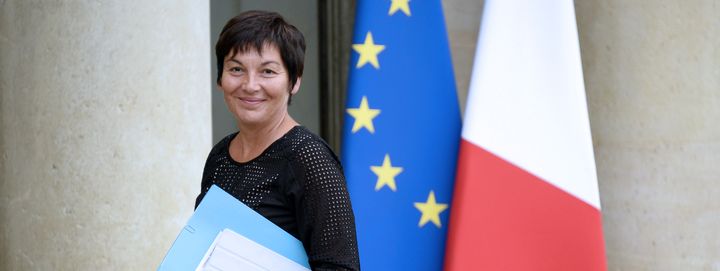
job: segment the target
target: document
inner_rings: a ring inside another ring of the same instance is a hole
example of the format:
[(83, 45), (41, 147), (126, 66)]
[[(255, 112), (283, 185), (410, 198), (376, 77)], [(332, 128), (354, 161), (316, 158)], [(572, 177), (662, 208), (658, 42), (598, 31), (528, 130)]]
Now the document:
[(310, 269), (295, 262), (229, 229), (224, 229), (218, 236), (213, 244), (207, 252), (196, 271), (230, 271), (237, 270), (256, 271), (275, 270), (298, 271), (309, 271)]
[[(218, 270), (309, 270), (309, 264), (302, 243), (294, 237), (273, 223), (251, 209), (218, 187), (213, 185), (207, 193), (193, 215), (178, 236), (157, 270)], [(305, 269), (293, 269), (268, 265), (288, 262), (289, 266), (296, 264)], [(228, 269), (218, 269), (213, 266), (223, 267), (225, 263), (238, 264), (244, 264), (255, 267), (255, 269), (241, 265)], [(241, 262), (250, 258), (254, 261)]]

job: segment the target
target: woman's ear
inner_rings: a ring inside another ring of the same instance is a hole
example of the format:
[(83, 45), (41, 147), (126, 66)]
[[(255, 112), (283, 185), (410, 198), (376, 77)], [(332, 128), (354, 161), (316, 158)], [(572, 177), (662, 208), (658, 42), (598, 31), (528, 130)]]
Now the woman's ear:
[(295, 95), (299, 90), (301, 83), (301, 77), (298, 77), (295, 84), (294, 85), (290, 93), (292, 94), (290, 95)]

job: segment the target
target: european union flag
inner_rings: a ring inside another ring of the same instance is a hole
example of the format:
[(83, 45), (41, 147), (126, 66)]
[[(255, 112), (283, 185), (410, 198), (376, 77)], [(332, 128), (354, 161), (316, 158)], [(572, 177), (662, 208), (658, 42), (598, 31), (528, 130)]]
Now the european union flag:
[(365, 1), (357, 1), (357, 9), (353, 43), (342, 158), (356, 219), (361, 265), (364, 270), (441, 270), (461, 126), (459, 108), (441, 4), (440, 0), (411, 1), (407, 0)]

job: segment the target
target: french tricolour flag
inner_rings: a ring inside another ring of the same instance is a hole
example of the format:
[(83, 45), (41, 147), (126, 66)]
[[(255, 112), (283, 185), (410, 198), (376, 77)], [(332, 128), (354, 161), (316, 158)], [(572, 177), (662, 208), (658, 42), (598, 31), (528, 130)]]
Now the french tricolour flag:
[(449, 229), (444, 270), (606, 270), (599, 195), (587, 109), (573, 1), (569, 0), (540, 1), (532, 0), (486, 0), (465, 115)]

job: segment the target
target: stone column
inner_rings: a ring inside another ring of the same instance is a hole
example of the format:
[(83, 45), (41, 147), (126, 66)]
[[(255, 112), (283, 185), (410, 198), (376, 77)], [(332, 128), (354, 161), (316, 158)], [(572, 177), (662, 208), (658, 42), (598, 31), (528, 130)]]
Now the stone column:
[(720, 215), (720, 187), (718, 183), (720, 155), (720, 53), (720, 4), (717, 0), (700, 0), (680, 2), (670, 0), (644, 1), (611, 0), (607, 1), (575, 1), (583, 62), (602, 206), (608, 264), (608, 270), (720, 270)]
[(211, 145), (210, 93), (209, 2), (184, 0), (138, 1), (67, 1), (7, 0), (0, 3), (0, 270), (151, 270), (156, 268), (192, 211), (205, 159)]

